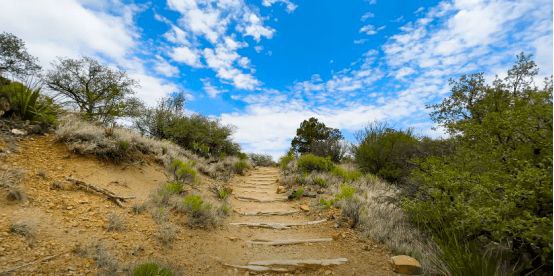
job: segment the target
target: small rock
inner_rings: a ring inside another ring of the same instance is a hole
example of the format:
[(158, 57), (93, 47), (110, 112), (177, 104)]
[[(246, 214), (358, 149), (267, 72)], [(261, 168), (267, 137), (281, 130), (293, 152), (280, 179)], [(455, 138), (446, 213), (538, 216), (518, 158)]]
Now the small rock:
[(327, 269), (324, 273), (324, 275), (331, 275), (332, 273), (332, 271), (328, 270)]
[(12, 129), (11, 132), (12, 134), (22, 136), (27, 134), (27, 132), (23, 130), (16, 129)]
[(393, 271), (398, 273), (410, 275), (418, 275), (423, 273), (421, 265), (416, 259), (409, 256), (403, 255), (399, 255), (391, 258), (391, 262)]
[(308, 205), (304, 204), (303, 204), (299, 206), (300, 210), (307, 212), (311, 210), (310, 209)]
[(230, 239), (228, 240), (235, 241), (239, 239), (239, 238), (235, 236), (231, 236), (226, 238)]
[(276, 192), (277, 194), (281, 194), (286, 192), (286, 188), (283, 186), (278, 186)]

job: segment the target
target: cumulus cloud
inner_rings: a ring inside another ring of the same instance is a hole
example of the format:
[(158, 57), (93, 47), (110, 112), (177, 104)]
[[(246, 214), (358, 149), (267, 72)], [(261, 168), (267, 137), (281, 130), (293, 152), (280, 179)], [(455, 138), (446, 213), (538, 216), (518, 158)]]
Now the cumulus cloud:
[[(134, 15), (141, 9), (134, 5), (125, 5), (116, 0), (94, 1), (60, 0), (54, 5), (48, 2), (38, 0), (18, 1), (0, 0), (3, 14), (0, 18), (1, 31), (11, 32), (25, 41), (30, 53), (38, 57), (43, 67), (48, 68), (51, 62), (58, 57), (68, 57), (77, 58), (81, 56), (92, 56), (109, 64), (125, 69), (131, 77), (139, 81), (141, 86), (137, 91), (137, 96), (148, 104), (153, 104), (161, 97), (178, 89), (176, 85), (165, 80), (154, 76), (145, 69), (145, 64), (151, 62), (137, 57), (136, 52), (140, 45), (139, 34), (134, 22)], [(174, 75), (176, 68), (158, 58), (154, 58), (154, 70), (158, 73), (164, 75)]]
[(362, 27), (359, 31), (368, 35), (373, 35), (377, 34), (377, 33), (385, 28), (385, 26), (375, 27), (374, 25), (368, 24), (369, 25), (362, 26)]
[[(254, 90), (262, 84), (253, 74), (253, 69), (248, 58), (240, 55), (239, 50), (248, 46), (247, 37), (257, 43), (264, 39), (272, 39), (275, 29), (265, 25), (265, 19), (254, 9), (241, 0), (205, 0), (201, 1), (179, 0), (168, 0), (168, 7), (180, 14), (180, 18), (175, 22), (167, 22), (171, 29), (164, 35), (171, 44), (173, 49), (170, 57), (174, 60), (186, 64), (192, 67), (201, 67), (204, 60), (206, 67), (213, 70), (220, 81), (230, 84), (239, 89)], [(288, 0), (267, 0), (261, 3), (265, 6), (270, 6), (278, 2), (284, 3), (288, 11), (293, 11), (297, 6)], [(169, 20), (164, 18), (164, 22)]]

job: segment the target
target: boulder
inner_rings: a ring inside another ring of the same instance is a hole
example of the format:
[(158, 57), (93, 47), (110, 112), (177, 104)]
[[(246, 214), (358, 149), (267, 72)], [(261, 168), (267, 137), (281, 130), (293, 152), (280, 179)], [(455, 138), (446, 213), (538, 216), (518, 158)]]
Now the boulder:
[(286, 192), (286, 188), (283, 186), (278, 186), (276, 192), (277, 194), (281, 194)]
[(393, 271), (401, 274), (412, 275), (418, 275), (423, 273), (423, 271), (420, 263), (416, 259), (409, 256), (403, 255), (399, 255), (391, 258), (391, 262)]
[(15, 135), (26, 135), (27, 133), (23, 130), (15, 129), (15, 128), (11, 130), (11, 133)]

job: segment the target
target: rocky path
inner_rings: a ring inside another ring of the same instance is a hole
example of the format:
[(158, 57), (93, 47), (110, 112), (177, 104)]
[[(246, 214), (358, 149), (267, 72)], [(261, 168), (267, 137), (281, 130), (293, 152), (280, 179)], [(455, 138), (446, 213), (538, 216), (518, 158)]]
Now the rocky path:
[(235, 213), (230, 217), (227, 230), (229, 234), (228, 238), (244, 244), (241, 249), (226, 256), (218, 256), (225, 265), (230, 267), (236, 272), (271, 272), (290, 273), (306, 275), (388, 275), (392, 274), (388, 265), (389, 256), (385, 249), (379, 246), (357, 238), (355, 233), (348, 229), (336, 229), (335, 222), (321, 217), (310, 216), (308, 211), (299, 209), (300, 205), (308, 205), (309, 201), (288, 201), (285, 194), (277, 194), (279, 172), (278, 168), (259, 168), (252, 171), (248, 176), (233, 182), (232, 186), (234, 195), (231, 201)]

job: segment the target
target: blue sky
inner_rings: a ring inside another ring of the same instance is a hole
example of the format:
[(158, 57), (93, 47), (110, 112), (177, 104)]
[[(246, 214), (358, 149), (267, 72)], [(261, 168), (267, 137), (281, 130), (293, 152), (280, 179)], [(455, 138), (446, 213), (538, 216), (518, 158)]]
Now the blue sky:
[(485, 72), (489, 80), (504, 73), (520, 51), (532, 54), (542, 70), (541, 77), (552, 75), (552, 2), (545, 0), (528, 1), (500, 0), (407, 1), (391, 0), (330, 1), (266, 0), (247, 1), (235, 0), (177, 0), (155, 1), (105, 0), (59, 0), (53, 5), (40, 0), (0, 0), (0, 5), (6, 10), (0, 18), (0, 31), (12, 32), (25, 40), (31, 53), (37, 56), (46, 69), (56, 56), (94, 56), (108, 63), (126, 70), (142, 84), (136, 95), (153, 106), (160, 98), (178, 90), (184, 91), (190, 96), (186, 106), (189, 111), (211, 116), (236, 127), (234, 138), (246, 151), (267, 153), (277, 156), (286, 151), (298, 125), (304, 119), (314, 115), (330, 126), (340, 128), (350, 140), (353, 133), (371, 121), (385, 120), (398, 127), (413, 127), (419, 134), (436, 136), (441, 133), (429, 119), (426, 105), (437, 102), (448, 94), (448, 78), (456, 78), (465, 73)]

